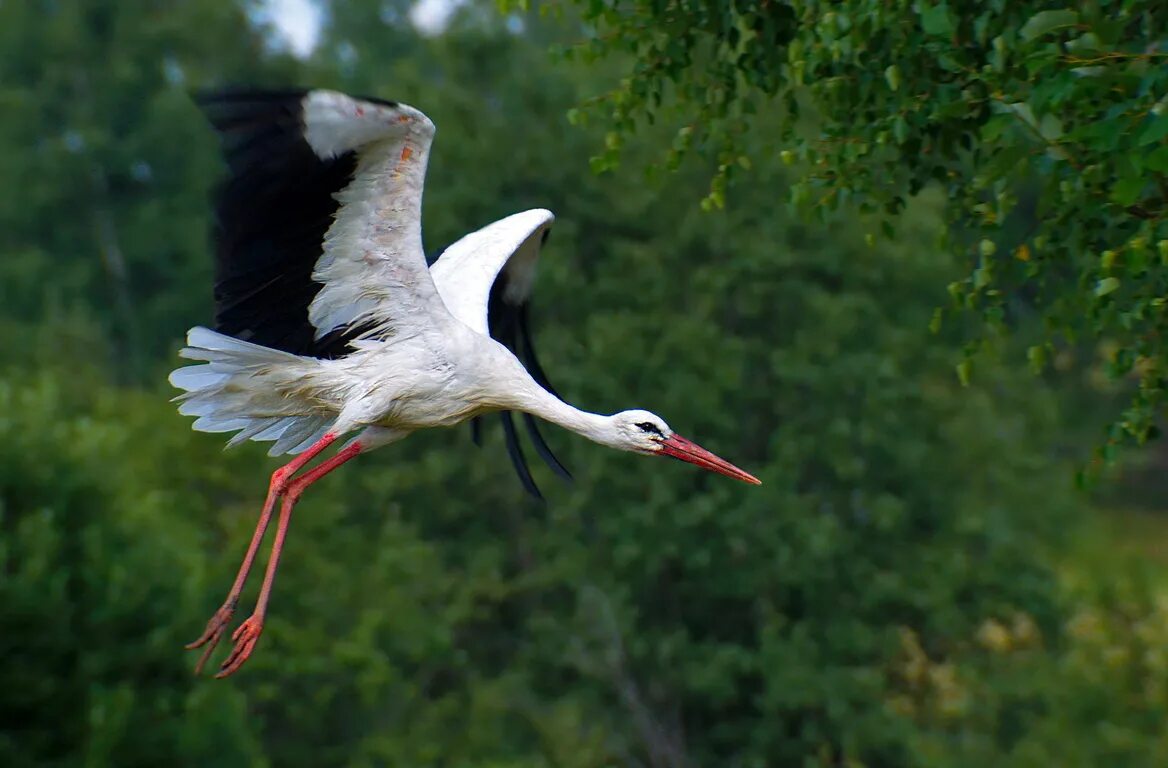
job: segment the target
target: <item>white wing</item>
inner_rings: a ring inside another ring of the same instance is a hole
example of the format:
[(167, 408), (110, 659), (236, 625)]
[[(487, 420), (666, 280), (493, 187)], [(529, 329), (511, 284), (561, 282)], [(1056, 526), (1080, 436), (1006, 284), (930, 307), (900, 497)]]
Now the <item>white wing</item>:
[(502, 300), (512, 305), (522, 304), (528, 298), (533, 284), (540, 247), (554, 220), (554, 215), (545, 209), (533, 209), (506, 217), (465, 236), (447, 248), (429, 270), (434, 283), (449, 312), (476, 331), (489, 336), (488, 304), (492, 287), (501, 272), (506, 282), (502, 287)]
[(345, 326), (375, 326), (379, 332), (400, 332), (422, 324), (441, 306), (425, 260), (421, 237), (421, 200), (428, 157), (435, 125), (422, 112), (403, 104), (358, 100), (335, 91), (310, 91), (302, 102), (305, 139), (314, 153), (323, 161), (355, 150), (357, 162), (352, 181), (335, 196), (340, 206), (323, 242), (323, 250), (311, 277), (324, 285), (308, 308), (316, 339)]

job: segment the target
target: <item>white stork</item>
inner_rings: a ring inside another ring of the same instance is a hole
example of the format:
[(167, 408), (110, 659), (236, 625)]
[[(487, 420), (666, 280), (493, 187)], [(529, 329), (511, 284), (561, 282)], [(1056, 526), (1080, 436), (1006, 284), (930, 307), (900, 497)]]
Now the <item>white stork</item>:
[[(294, 504), (309, 485), (359, 454), (400, 440), (416, 430), (457, 424), (493, 412), (502, 412), (510, 454), (528, 491), (537, 493), (519, 449), (510, 411), (523, 413), (538, 451), (558, 473), (567, 474), (540, 437), (532, 416), (560, 425), (604, 446), (650, 455), (669, 456), (754, 484), (761, 481), (673, 432), (660, 417), (639, 409), (604, 416), (579, 410), (556, 397), (534, 356), (525, 318), (539, 250), (547, 237), (554, 215), (538, 208), (509, 216), (455, 242), (429, 267), (422, 248), (420, 206), (434, 123), (408, 105), (321, 90), (272, 92), (248, 90), (203, 94), (196, 99), (221, 138), (229, 173), (217, 196), (215, 330), (192, 328), (180, 356), (203, 363), (176, 369), (168, 380), (179, 389), (180, 413), (197, 417), (194, 430), (233, 433), (229, 446), (248, 440), (275, 441), (270, 455), (296, 455), (271, 475), (266, 501), (233, 587), (192, 648), (206, 647), (195, 669), (200, 671), (227, 628), (277, 502), (282, 498), (276, 535), (254, 613), (233, 632), (234, 647), (216, 676), (227, 677), (247, 661), (261, 633), (273, 581)], [(334, 456), (298, 475), (312, 460), (342, 437), (356, 433)]]

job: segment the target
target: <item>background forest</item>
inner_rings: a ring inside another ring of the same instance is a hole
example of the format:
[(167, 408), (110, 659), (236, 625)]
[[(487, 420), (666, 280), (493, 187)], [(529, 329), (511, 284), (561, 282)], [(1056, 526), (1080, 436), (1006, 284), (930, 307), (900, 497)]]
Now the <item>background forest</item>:
[[(1163, 579), (1162, 456), (1153, 445), (1087, 493), (1073, 484), (1125, 392), (1106, 376), (1107, 341), (1065, 345), (1043, 377), (1029, 372), (1025, 351), (1040, 321), (1026, 318), (982, 358), (968, 388), (954, 374), (967, 333), (959, 320), (930, 333), (930, 318), (967, 267), (944, 254), (940, 194), (927, 190), (912, 200), (893, 238), (870, 241), (864, 217), (844, 204), (821, 224), (788, 213), (789, 169), (755, 144), (778, 109), (736, 148), (753, 166), (725, 191), (724, 209), (701, 210), (713, 163), (695, 155), (668, 177), (641, 172), (677, 130), (661, 124), (628, 137), (621, 162), (596, 175), (588, 161), (605, 143), (605, 125), (567, 120), (569, 111), (624, 76), (629, 62), (618, 55), (590, 62), (548, 54), (587, 32), (571, 15), (501, 14), (493, 4), (464, 3), (441, 34), (419, 35), (405, 0), (334, 1), (313, 55), (299, 59), (280, 46), (250, 3), (219, 0), (0, 0), (0, 442), (0, 766), (468, 766), (481, 768), (641, 766), (1168, 766), (1168, 583)], [(570, 488), (538, 469), (546, 504), (525, 497), (493, 429), (478, 450), (463, 429), (421, 435), (358, 461), (313, 488), (297, 512), (260, 652), (231, 680), (194, 679), (183, 644), (196, 637), (229, 584), (275, 464), (254, 444), (224, 453), (221, 436), (192, 433), (165, 381), (186, 328), (211, 320), (207, 195), (220, 170), (214, 138), (188, 97), (190, 88), (238, 82), (329, 86), (404, 101), (423, 109), (439, 125), (423, 210), (428, 249), (521, 208), (550, 207), (558, 216), (534, 295), (540, 356), (562, 395), (593, 411), (644, 405), (765, 481), (756, 489), (674, 464), (617, 454), (549, 429), (549, 440), (577, 477)]]

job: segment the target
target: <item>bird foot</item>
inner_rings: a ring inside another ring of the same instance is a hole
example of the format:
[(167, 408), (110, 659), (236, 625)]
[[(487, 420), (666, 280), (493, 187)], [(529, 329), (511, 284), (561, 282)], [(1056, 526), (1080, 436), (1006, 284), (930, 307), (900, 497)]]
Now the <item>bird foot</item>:
[(233, 632), (232, 639), (235, 644), (230, 654), (221, 666), (215, 678), (224, 678), (236, 672), (250, 656), (262, 632), (263, 626), (262, 616), (254, 614), (247, 619)]
[(234, 613), (236, 605), (235, 601), (230, 601), (219, 608), (209, 621), (203, 633), (199, 638), (184, 647), (188, 650), (194, 650), (206, 645), (205, 649), (195, 667), (195, 676), (199, 675), (209, 657), (218, 644), (226, 630)]

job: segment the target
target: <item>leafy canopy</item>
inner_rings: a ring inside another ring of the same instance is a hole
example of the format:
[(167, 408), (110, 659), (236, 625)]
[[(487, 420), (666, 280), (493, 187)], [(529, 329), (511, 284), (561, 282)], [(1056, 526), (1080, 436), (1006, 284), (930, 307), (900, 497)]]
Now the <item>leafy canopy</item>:
[[(574, 0), (596, 34), (568, 52), (590, 58), (632, 53), (633, 71), (614, 88), (569, 116), (579, 121), (592, 112), (606, 113), (612, 128), (594, 168), (614, 167), (626, 137), (644, 122), (667, 119), (680, 127), (659, 159), (672, 168), (695, 147), (715, 153), (718, 164), (703, 208), (723, 207), (728, 178), (763, 157), (792, 165), (791, 203), (825, 218), (842, 205), (872, 216), (871, 227), (891, 236), (907, 198), (934, 184), (942, 187), (948, 200), (946, 245), (967, 258), (968, 275), (948, 287), (956, 307), (980, 310), (990, 336), (1037, 309), (1048, 332), (1028, 354), (1036, 369), (1043, 369), (1056, 341), (1103, 337), (1116, 344), (1111, 373), (1138, 378), (1140, 388), (1132, 406), (1112, 431), (1107, 451), (1126, 434), (1141, 440), (1147, 436), (1156, 407), (1164, 402), (1168, 356), (1163, 334), (1168, 318), (1168, 9), (1158, 0), (1099, 1), (1058, 6), (1017, 0), (720, 2), (703, 0)], [(780, 112), (784, 118), (775, 132), (758, 136), (764, 115)], [(963, 380), (969, 376), (969, 359), (958, 368)]]

